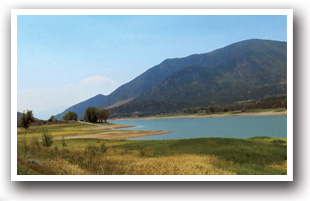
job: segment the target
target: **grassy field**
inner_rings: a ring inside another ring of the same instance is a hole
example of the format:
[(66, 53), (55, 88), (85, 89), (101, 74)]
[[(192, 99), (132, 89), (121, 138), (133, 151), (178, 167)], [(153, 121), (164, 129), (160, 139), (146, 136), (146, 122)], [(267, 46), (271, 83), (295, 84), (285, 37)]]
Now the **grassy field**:
[[(281, 175), (286, 174), (286, 160), (287, 154), (286, 138), (277, 138), (261, 137), (246, 139), (218, 138), (208, 138), (173, 140), (162, 140), (142, 141), (118, 139), (102, 139), (95, 134), (105, 135), (107, 133), (116, 132), (110, 128), (121, 126), (108, 124), (99, 126), (77, 123), (71, 123), (67, 124), (30, 127), (29, 130), (18, 129), (18, 174), (51, 175), (55, 174), (74, 175), (94, 174), (117, 175), (155, 175), (159, 174), (166, 175), (265, 175)], [(50, 147), (43, 147), (39, 137), (43, 129), (48, 129), (54, 138), (54, 144)], [(73, 136), (84, 136), (84, 138), (69, 138)]]

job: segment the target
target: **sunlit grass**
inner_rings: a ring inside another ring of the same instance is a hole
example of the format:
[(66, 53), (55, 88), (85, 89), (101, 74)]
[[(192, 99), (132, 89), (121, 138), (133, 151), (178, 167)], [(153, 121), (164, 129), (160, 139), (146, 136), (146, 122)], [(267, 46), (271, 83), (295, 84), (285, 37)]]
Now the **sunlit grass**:
[[(101, 174), (126, 175), (126, 174), (141, 175), (227, 175), (235, 174), (242, 175), (281, 175), (286, 174), (287, 168), (287, 138), (254, 137), (247, 139), (219, 138), (206, 138), (171, 140), (152, 140), (148, 141), (136, 140), (80, 139), (69, 139), (65, 138), (73, 135), (94, 136), (88, 134), (95, 134), (99, 132), (111, 131), (104, 128), (100, 129), (93, 129), (94, 125), (87, 125), (79, 123), (68, 123), (70, 124), (47, 126), (39, 126), (30, 128), (27, 134), (22, 134), (18, 135), (18, 174), (41, 174), (45, 175), (62, 174), (68, 175)], [(43, 128), (49, 128), (49, 132), (54, 136), (54, 144), (50, 147), (42, 147), (39, 140)], [(100, 147), (103, 142), (107, 148), (107, 152), (101, 153), (99, 148), (93, 155), (86, 151), (88, 146)], [(34, 159), (40, 161), (40, 164), (34, 164), (28, 161)], [(65, 140), (65, 147), (62, 141)], [(23, 130), (17, 132), (23, 133)]]
[[(40, 138), (42, 134), (43, 130), (47, 130), (53, 137), (60, 136), (82, 135), (88, 134), (92, 134), (103, 133), (108, 131), (111, 129), (105, 128), (100, 128), (95, 125), (79, 123), (80, 122), (69, 122), (66, 124), (42, 125), (38, 126), (32, 126), (28, 129), (20, 128), (17, 129), (17, 138), (18, 140), (25, 139), (29, 141), (33, 138)], [(95, 128), (97, 129), (92, 129)]]
[(42, 132), (43, 129), (45, 129), (51, 132), (69, 131), (85, 129), (85, 128), (89, 128), (96, 127), (96, 125), (85, 124), (77, 122), (69, 122), (66, 124), (58, 124), (46, 125), (34, 126), (30, 126), (27, 130), (21, 127), (17, 128), (17, 133), (18, 135), (23, 134), (31, 134), (38, 133)]

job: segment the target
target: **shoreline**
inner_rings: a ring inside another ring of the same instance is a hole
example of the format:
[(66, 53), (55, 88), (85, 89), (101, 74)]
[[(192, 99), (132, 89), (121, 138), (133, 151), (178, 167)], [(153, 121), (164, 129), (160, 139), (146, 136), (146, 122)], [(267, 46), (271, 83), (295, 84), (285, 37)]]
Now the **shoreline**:
[(198, 115), (200, 114), (184, 115), (166, 116), (158, 116), (144, 117), (140, 117), (124, 118), (110, 119), (110, 121), (117, 121), (136, 120), (145, 120), (164, 119), (169, 119), (188, 118), (217, 118), (226, 117), (245, 116), (285, 116), (287, 115), (287, 111), (286, 110), (285, 111), (275, 112), (277, 111), (272, 111), (252, 112), (248, 112), (232, 113), (216, 114), (212, 114)]
[[(99, 139), (118, 140), (125, 140), (135, 138), (150, 136), (155, 135), (167, 134), (171, 132), (169, 131), (164, 131), (158, 130), (158, 131), (138, 130), (125, 130), (119, 131), (113, 130), (109, 132), (108, 132), (92, 134), (74, 135), (70, 136), (66, 136), (65, 139)], [(56, 135), (55, 140), (61, 140), (63, 139), (59, 136), (57, 136)]]

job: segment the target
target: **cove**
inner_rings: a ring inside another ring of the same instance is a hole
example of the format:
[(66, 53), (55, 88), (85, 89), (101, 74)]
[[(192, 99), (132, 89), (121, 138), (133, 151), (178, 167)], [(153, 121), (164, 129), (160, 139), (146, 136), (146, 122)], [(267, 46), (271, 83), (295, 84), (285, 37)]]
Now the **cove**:
[(170, 131), (170, 133), (137, 138), (130, 139), (132, 140), (151, 140), (174, 139), (187, 139), (191, 138), (214, 137), (237, 138), (247, 138), (259, 136), (280, 137), (287, 138), (287, 118), (284, 114), (283, 116), (244, 116), (230, 117), (208, 118), (185, 118), (163, 119), (137, 120), (110, 121), (113, 123), (135, 126), (131, 128), (124, 128), (120, 130), (159, 130)]

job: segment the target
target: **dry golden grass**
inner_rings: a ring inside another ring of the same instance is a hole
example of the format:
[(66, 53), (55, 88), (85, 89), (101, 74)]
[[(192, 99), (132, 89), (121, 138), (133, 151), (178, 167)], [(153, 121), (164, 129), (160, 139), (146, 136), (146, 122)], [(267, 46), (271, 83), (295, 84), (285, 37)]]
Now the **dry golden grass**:
[(22, 164), (23, 164), (27, 165), (30, 170), (34, 174), (53, 175), (85, 175), (89, 173), (85, 170), (81, 169), (78, 165), (71, 164), (66, 160), (62, 159), (54, 160), (47, 159), (42, 161), (41, 159), (40, 163), (42, 164), (37, 164), (31, 163), (26, 160), (22, 158), (18, 158), (18, 161)]
[(281, 164), (273, 164), (267, 166), (269, 167), (276, 170), (283, 171), (287, 171), (287, 160)]
[[(219, 163), (219, 159), (215, 157), (211, 156), (184, 155), (180, 155), (168, 157), (148, 158), (144, 158), (136, 156), (131, 153), (130, 155), (112, 156), (107, 156), (105, 159), (105, 169), (113, 169), (113, 172), (108, 172), (108, 174), (116, 174), (145, 175), (231, 175), (235, 174), (235, 173), (220, 169), (214, 166), (213, 164)], [(114, 168), (108, 168), (107, 166), (110, 166)]]
[(82, 169), (77, 165), (70, 164), (69, 162), (63, 159), (59, 159), (55, 161), (51, 160), (52, 161), (45, 161), (44, 164), (45, 168), (50, 170), (53, 169), (52, 173), (53, 172), (55, 172), (56, 175), (83, 175), (88, 174), (87, 171), (86, 171)]

